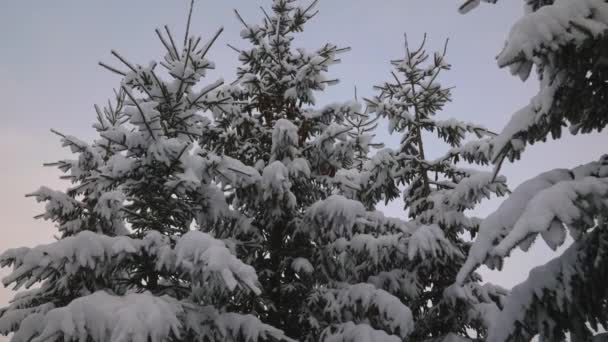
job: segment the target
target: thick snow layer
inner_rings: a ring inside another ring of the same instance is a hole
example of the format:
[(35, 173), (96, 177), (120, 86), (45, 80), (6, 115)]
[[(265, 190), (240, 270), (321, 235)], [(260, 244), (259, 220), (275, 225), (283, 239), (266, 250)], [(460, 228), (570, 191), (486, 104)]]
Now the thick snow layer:
[(509, 291), (498, 286), (487, 283), (483, 285), (476, 282), (469, 282), (462, 286), (455, 284), (444, 289), (443, 297), (455, 306), (458, 300), (468, 303), (469, 307), (467, 312), (467, 316), (470, 321), (475, 321), (480, 322), (487, 329), (495, 323), (500, 310), (499, 305), (502, 306)]
[[(446, 196), (442, 196), (444, 201), (446, 200), (452, 206), (456, 208), (461, 206), (471, 210), (473, 205), (479, 203), (482, 199), (490, 197), (492, 193), (501, 193), (502, 188), (498, 188), (506, 182), (505, 176), (499, 176), (495, 177), (491, 172), (480, 172), (476, 171), (459, 181), (452, 189), (446, 192)], [(439, 206), (440, 203), (435, 203)]]
[(311, 172), (310, 168), (309, 163), (306, 159), (302, 158), (297, 158), (288, 163), (287, 167), (289, 171), (289, 176), (293, 178), (297, 178), (302, 177), (308, 178), (311, 176)]
[(44, 219), (52, 219), (60, 217), (70, 216), (80, 209), (80, 203), (63, 192), (50, 189), (46, 187), (41, 187), (40, 189), (27, 196), (34, 196), (38, 202), (46, 201)]
[(356, 199), (359, 193), (362, 189), (362, 180), (363, 174), (357, 170), (353, 169), (339, 169), (331, 180), (333, 184), (341, 190), (341, 194), (350, 199)]
[(116, 190), (103, 193), (99, 198), (94, 208), (95, 213), (107, 220), (109, 220), (118, 216), (119, 216), (119, 212), (126, 197), (120, 190)]
[(200, 231), (191, 231), (179, 238), (174, 250), (169, 246), (166, 238), (156, 232), (150, 231), (143, 240), (134, 239), (124, 236), (112, 237), (84, 230), (76, 235), (59, 240), (53, 243), (32, 248), (9, 249), (0, 256), (0, 262), (3, 266), (14, 264), (14, 271), (2, 280), (5, 285), (15, 283), (16, 289), (23, 285), (28, 287), (52, 274), (56, 270), (68, 275), (75, 274), (85, 268), (100, 275), (115, 268), (121, 261), (145, 250), (154, 256), (157, 269), (186, 272), (194, 280), (207, 281), (214, 274), (220, 274), (227, 289), (234, 290), (239, 283), (256, 293), (260, 293), (255, 271), (252, 267), (241, 262), (229, 251), (224, 242)]
[(146, 157), (143, 161), (149, 164), (156, 162), (164, 164), (168, 166), (176, 162), (178, 157), (181, 152), (188, 148), (189, 144), (176, 138), (168, 138), (165, 136), (159, 136), (156, 140), (149, 143)]
[(583, 273), (581, 266), (586, 269), (587, 265), (581, 265), (578, 255), (581, 249), (585, 250), (585, 243), (581, 241), (573, 244), (563, 254), (544, 265), (532, 269), (527, 280), (513, 288), (506, 299), (504, 309), (498, 313), (489, 332), (487, 342), (507, 341), (517, 326), (517, 322), (524, 323), (527, 316), (535, 301), (551, 300), (563, 312), (568, 312), (568, 303), (572, 302), (573, 295), (572, 278)]
[(272, 140), (271, 155), (277, 160), (282, 160), (286, 157), (293, 158), (297, 155), (298, 136), (298, 127), (296, 126), (290, 121), (286, 119), (279, 119), (274, 126), (272, 134)]
[(23, 285), (24, 277), (28, 278), (24, 286), (29, 287), (38, 281), (50, 276), (49, 270), (61, 270), (67, 274), (74, 274), (79, 271), (79, 267), (85, 267), (100, 274), (104, 268), (97, 265), (127, 254), (135, 253), (141, 245), (141, 240), (132, 240), (126, 237), (112, 237), (87, 231), (83, 231), (74, 236), (68, 237), (46, 245), (42, 245), (32, 248), (9, 249), (0, 256), (1, 265), (14, 264), (14, 271), (2, 280), (5, 286), (15, 282), (17, 288)]
[[(497, 57), (498, 64), (503, 67), (517, 62), (519, 64), (529, 61), (534, 62), (539, 61), (538, 55), (543, 55), (557, 50), (567, 44), (580, 44), (590, 36), (597, 37), (606, 33), (608, 29), (608, 3), (602, 0), (556, 0), (553, 4), (544, 6), (534, 12), (528, 13), (514, 24), (509, 35), (504, 49)], [(530, 64), (526, 67), (517, 66), (512, 67), (512, 71), (526, 78), (529, 73)]]
[(462, 284), (467, 276), (473, 271), (475, 267), (485, 261), (490, 250), (498, 240), (506, 236), (515, 224), (525, 209), (527, 204), (538, 192), (555, 184), (560, 181), (571, 179), (569, 171), (564, 169), (556, 169), (540, 175), (523, 183), (515, 189), (509, 197), (500, 205), (498, 209), (482, 221), (477, 237), (469, 252), (469, 257), (461, 269), (458, 276), (458, 282)]
[[(232, 341), (241, 338), (247, 341), (293, 341), (285, 336), (282, 331), (269, 325), (263, 323), (256, 317), (251, 314), (241, 314), (230, 312), (222, 312), (211, 306), (207, 306), (196, 308), (189, 306), (185, 306), (186, 315), (185, 320), (185, 326), (193, 330), (199, 339), (206, 341)], [(214, 326), (212, 330), (210, 326)]]
[[(586, 215), (585, 210), (591, 209), (594, 201), (602, 207), (608, 207), (608, 204), (601, 204), (608, 196), (608, 180), (594, 177), (586, 177), (579, 180), (563, 181), (541, 191), (532, 198), (510, 232), (494, 249), (494, 253), (498, 256), (506, 256), (513, 247), (531, 234), (542, 233), (549, 246), (555, 249), (565, 241), (565, 229), (564, 224), (568, 226), (571, 231), (578, 228), (571, 225)], [(583, 204), (583, 200), (592, 202), (588, 205)], [(579, 234), (573, 233), (575, 237)]]
[(405, 254), (407, 249), (405, 239), (403, 239), (403, 234), (383, 234), (376, 237), (370, 234), (355, 234), (348, 242), (347, 246), (351, 248), (351, 250), (357, 253), (366, 253), (374, 264), (383, 263), (387, 263), (391, 261), (391, 252), (395, 250)]
[(44, 313), (35, 313), (28, 315), (28, 317), (21, 322), (20, 325), (19, 330), (15, 332), (10, 342), (30, 342), (36, 337), (38, 333), (44, 329), (44, 324), (45, 318)]
[(283, 205), (287, 208), (292, 208), (296, 206), (296, 196), (290, 191), (291, 185), (288, 168), (281, 162), (277, 160), (265, 167), (262, 174), (263, 199), (271, 203), (273, 215), (281, 215), (283, 210), (281, 208)]
[(493, 155), (494, 138), (484, 138), (482, 139), (472, 140), (452, 149), (448, 152), (448, 156), (460, 156), (468, 162), (489, 163), (489, 162)]
[(264, 199), (274, 198), (275, 196), (281, 198), (286, 193), (288, 193), (291, 187), (291, 183), (289, 181), (289, 171), (283, 163), (279, 161), (274, 161), (264, 168), (262, 176), (262, 184), (264, 191)]
[(593, 224), (585, 214), (586, 210), (599, 210), (606, 207), (605, 199), (608, 194), (608, 171), (607, 158), (603, 157), (601, 161), (580, 166), (572, 170), (556, 169), (542, 174), (523, 183), (514, 190), (507, 200), (502, 203), (497, 210), (482, 221), (477, 238), (470, 250), (468, 258), (458, 274), (457, 282), (462, 284), (470, 273), (479, 265), (485, 262), (492, 266), (495, 259), (507, 256), (511, 249), (519, 245), (524, 248), (529, 247), (530, 238), (541, 232), (549, 246), (554, 248), (562, 244), (564, 239), (563, 224), (567, 225), (571, 235), (575, 238), (579, 237), (578, 224), (589, 226)]
[[(52, 303), (48, 303), (44, 304), (31, 308), (19, 308), (11, 303), (8, 311), (2, 313), (2, 315), (0, 318), (0, 333), (4, 335), (8, 335), (12, 332), (17, 331), (23, 325), (24, 321), (27, 317), (32, 315), (38, 317), (38, 315), (42, 315), (55, 308), (55, 307)], [(28, 326), (24, 326), (24, 330), (28, 330)]]
[(492, 159), (496, 159), (503, 153), (505, 148), (509, 147), (516, 151), (522, 150), (525, 146), (523, 141), (517, 137), (520, 133), (525, 132), (531, 127), (545, 120), (553, 104), (555, 94), (561, 83), (559, 79), (560, 75), (557, 75), (553, 82), (549, 84), (548, 81), (549, 77), (544, 77), (541, 81), (541, 88), (538, 93), (530, 101), (530, 103), (514, 113), (509, 121), (504, 127), (500, 134), (492, 140), (494, 146)]
[(118, 178), (125, 177), (135, 169), (137, 165), (136, 159), (127, 157), (122, 154), (115, 154), (111, 156), (102, 169), (102, 172), (113, 178)]
[(336, 140), (347, 140), (347, 135), (346, 133), (352, 129), (351, 127), (333, 122), (323, 130), (323, 132), (312, 142), (320, 148), (328, 148), (328, 146), (333, 145)]
[(412, 313), (408, 307), (403, 304), (400, 300), (384, 290), (377, 289), (372, 284), (360, 283), (361, 284), (350, 285), (334, 291), (327, 292), (325, 296), (327, 303), (325, 310), (328, 314), (340, 320), (348, 319), (349, 313), (354, 314), (364, 314), (372, 310), (377, 310), (379, 315), (384, 318), (381, 324), (388, 329), (395, 335), (405, 338), (410, 334), (414, 327), (414, 323)]
[(160, 112), (156, 109), (159, 104), (153, 101), (144, 101), (135, 99), (135, 102), (131, 101), (124, 109), (124, 113), (130, 118), (130, 123), (139, 128), (139, 131), (143, 133), (145, 138), (152, 138), (154, 141), (159, 135), (162, 130), (160, 116)]
[[(42, 317), (35, 315), (29, 316), (22, 324), (21, 329), (15, 334), (14, 341), (27, 341), (32, 332), (28, 331), (30, 327), (43, 328), (31, 342), (41, 342), (59, 335), (66, 341), (70, 340), (87, 341), (88, 336), (94, 341), (137, 342), (159, 342), (168, 340), (171, 335), (179, 338), (181, 326), (178, 316), (182, 313), (182, 309), (178, 302), (166, 296), (156, 297), (147, 292), (128, 294), (124, 296), (114, 296), (102, 291), (98, 291), (90, 295), (78, 298), (65, 307), (53, 309), (48, 312)], [(28, 322), (41, 319), (40, 323)]]
[(540, 92), (532, 98), (530, 104), (517, 111), (494, 142), (494, 159), (498, 158), (509, 144), (513, 150), (518, 151), (524, 148), (524, 142), (518, 139), (517, 135), (535, 125), (540, 125), (546, 121), (552, 107), (556, 92), (563, 84), (563, 75), (554, 71), (551, 67), (552, 55), (567, 45), (579, 45), (590, 39), (605, 35), (608, 29), (608, 3), (602, 0), (557, 0), (553, 3), (543, 6), (537, 10), (526, 14), (514, 24), (508, 37), (504, 48), (497, 58), (500, 67), (509, 66), (512, 73), (525, 80), (529, 75), (534, 64), (543, 65)]
[(461, 256), (461, 254), (452, 244), (449, 240), (445, 238), (443, 230), (438, 225), (434, 224), (432, 225), (424, 225), (417, 228), (409, 239), (407, 251), (409, 260), (412, 260), (418, 256), (422, 259), (429, 258)]
[(339, 121), (343, 121), (345, 118), (361, 112), (361, 104), (355, 101), (348, 101), (343, 103), (334, 103), (327, 105), (320, 110), (307, 110), (304, 114), (305, 117), (309, 119), (317, 119), (326, 116), (333, 117)]
[(348, 199), (339, 195), (333, 195), (324, 200), (318, 201), (310, 206), (306, 214), (306, 219), (314, 223), (315, 227), (322, 227), (322, 231), (319, 231), (318, 234), (329, 236), (331, 240), (341, 237), (349, 238), (353, 233), (353, 226), (366, 216), (366, 211), (362, 203), (358, 201)]
[(220, 156), (208, 154), (206, 163), (210, 164), (206, 166), (211, 168), (213, 172), (217, 173), (220, 180), (229, 184), (235, 187), (246, 187), (258, 183), (262, 178), (259, 173), (255, 168), (246, 165), (236, 159), (225, 156)]
[(175, 247), (176, 259), (176, 264), (190, 270), (191, 278), (193, 280), (199, 279), (203, 282), (207, 278), (206, 273), (210, 271), (219, 273), (230, 290), (234, 290), (238, 283), (241, 282), (256, 294), (260, 294), (261, 290), (258, 286), (257, 276), (254, 268), (241, 262), (228, 250), (223, 241), (218, 240), (203, 232), (197, 231), (191, 231), (181, 237)]

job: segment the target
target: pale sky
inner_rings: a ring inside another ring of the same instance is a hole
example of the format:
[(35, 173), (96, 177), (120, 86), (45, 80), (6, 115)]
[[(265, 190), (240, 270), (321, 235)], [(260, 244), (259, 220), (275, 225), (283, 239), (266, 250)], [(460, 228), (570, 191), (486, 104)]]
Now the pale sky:
[[(0, 104), (0, 149), (4, 155), (0, 168), (0, 209), (1, 229), (0, 250), (51, 242), (54, 229), (50, 222), (36, 221), (31, 217), (42, 212), (42, 206), (23, 196), (43, 185), (60, 189), (66, 187), (58, 179), (57, 170), (42, 168), (42, 163), (69, 157), (49, 128), (90, 141), (93, 137), (94, 103), (104, 103), (119, 84), (119, 78), (97, 65), (97, 61), (113, 62), (110, 50), (115, 49), (135, 63), (144, 64), (163, 56), (163, 49), (153, 30), (167, 23), (176, 35), (182, 36), (189, 0), (114, 0), (82, 1), (2, 0), (0, 4)], [(388, 79), (390, 67), (388, 60), (401, 57), (403, 32), (407, 32), (411, 44), (417, 44), (425, 31), (429, 37), (429, 48), (439, 49), (446, 38), (451, 38), (447, 60), (454, 66), (441, 80), (444, 85), (455, 86), (453, 100), (438, 117), (476, 122), (498, 132), (514, 111), (528, 103), (538, 86), (532, 77), (526, 84), (497, 67), (494, 58), (502, 47), (510, 26), (523, 10), (522, 1), (503, 1), (496, 5), (485, 5), (465, 16), (456, 13), (459, 2), (442, 0), (321, 0), (319, 14), (309, 23), (305, 32), (298, 37), (297, 45), (311, 49), (328, 42), (352, 47), (352, 51), (342, 56), (343, 63), (330, 69), (330, 75), (341, 79), (341, 83), (318, 97), (319, 104), (352, 99), (355, 84), (360, 97), (373, 95), (372, 86)], [(209, 55), (218, 67), (206, 81), (222, 77), (228, 81), (233, 80), (237, 59), (236, 53), (227, 47), (226, 42), (238, 47), (248, 46), (239, 37), (240, 26), (231, 9), (237, 8), (247, 22), (256, 23), (263, 18), (258, 6), (269, 7), (271, 0), (198, 0), (195, 8), (191, 32), (210, 37), (221, 25), (226, 29)], [(573, 137), (537, 144), (528, 149), (521, 161), (502, 168), (511, 187), (550, 168), (575, 166), (598, 158), (608, 142), (606, 133)], [(485, 278), (508, 288), (524, 280), (531, 267), (547, 261), (552, 255), (541, 241), (528, 254), (516, 253), (508, 260), (502, 273), (484, 271)], [(394, 203), (385, 210), (387, 215), (404, 217), (400, 203)], [(482, 206), (477, 214), (485, 216), (501, 202), (494, 200)], [(0, 289), (0, 307), (12, 296), (8, 290)], [(395, 138), (382, 131), (377, 135), (380, 141), (394, 142)], [(444, 144), (427, 147), (436, 154), (444, 150)]]

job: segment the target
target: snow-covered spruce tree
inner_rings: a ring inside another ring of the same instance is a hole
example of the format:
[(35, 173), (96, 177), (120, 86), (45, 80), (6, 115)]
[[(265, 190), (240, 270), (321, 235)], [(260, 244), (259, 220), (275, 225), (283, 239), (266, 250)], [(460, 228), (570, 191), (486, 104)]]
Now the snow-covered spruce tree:
[[(406, 38), (405, 55), (402, 59), (392, 61), (392, 80), (376, 87), (381, 94), (366, 100), (372, 113), (388, 118), (390, 131), (402, 135), (399, 148), (382, 153), (383, 158), (392, 160), (392, 179), (387, 181), (406, 186), (403, 196), (413, 229), (408, 246), (409, 262), (401, 272), (402, 281), (409, 278), (418, 284), (416, 291), (405, 293), (407, 304), (413, 313), (415, 325), (407, 341), (460, 341), (466, 338), (482, 339), (491, 320), (499, 309), (506, 291), (490, 284), (481, 285), (480, 275), (473, 274), (464, 280), (465, 291), (454, 293), (450, 287), (464, 261), (469, 249), (468, 236), (474, 236), (479, 226), (479, 219), (467, 216), (465, 211), (472, 209), (482, 200), (492, 194), (501, 195), (507, 192), (504, 177), (496, 177), (491, 173), (463, 167), (456, 164), (462, 159), (469, 163), (487, 164), (492, 151), (490, 140), (494, 134), (479, 126), (451, 119), (443, 121), (436, 119), (436, 115), (451, 98), (450, 89), (439, 84), (439, 74), (450, 67), (445, 60), (445, 51), (429, 55), (424, 48), (426, 38), (416, 50), (409, 47)], [(435, 133), (440, 142), (450, 145), (447, 154), (430, 160), (424, 148), (436, 143), (430, 137)], [(472, 134), (479, 139), (464, 143), (463, 139)]]
[(206, 44), (198, 37), (186, 36), (180, 49), (167, 27), (156, 32), (167, 52), (162, 61), (144, 66), (132, 64), (115, 51), (111, 52), (121, 63), (121, 67), (104, 66), (123, 77), (115, 101), (102, 109), (97, 107), (96, 138), (91, 144), (59, 133), (63, 145), (71, 149), (77, 158), (54, 163), (73, 184), (67, 191), (56, 191), (43, 187), (30, 195), (46, 203), (46, 210), (39, 217), (54, 222), (59, 231), (57, 241), (31, 248), (23, 247), (6, 251), (0, 257), (1, 266), (13, 266), (13, 272), (2, 280), (5, 285), (13, 284), (15, 289), (37, 287), (17, 294), (7, 307), (0, 310), (0, 331), (4, 334), (14, 332), (12, 341), (199, 341), (227, 341), (288, 340), (280, 330), (265, 324), (231, 304), (237, 298), (261, 294), (261, 289), (254, 268), (234, 257), (238, 242), (219, 239), (205, 232), (238, 228), (246, 231), (249, 224), (248, 218), (229, 207), (223, 195), (227, 188), (245, 192), (258, 185), (262, 178), (256, 170), (228, 156), (214, 154), (198, 144), (198, 140), (211, 121), (201, 114), (205, 111), (221, 111), (229, 99), (216, 95), (221, 81), (200, 86), (200, 81), (214, 64), (207, 59), (207, 53), (221, 30)]
[(431, 254), (443, 237), (431, 235), (420, 236), (413, 255), (408, 254), (408, 244), (412, 235), (406, 221), (387, 218), (372, 209), (380, 199), (390, 200), (398, 196), (398, 189), (392, 182), (391, 169), (394, 165), (384, 154), (368, 159), (374, 121), (366, 117), (357, 103), (333, 104), (319, 109), (315, 108), (314, 94), (336, 81), (326, 77), (327, 68), (338, 61), (337, 54), (346, 50), (328, 43), (313, 52), (292, 47), (295, 35), (314, 14), (315, 2), (301, 8), (294, 0), (275, 0), (261, 25), (252, 25), (236, 13), (243, 26), (242, 36), (251, 46), (247, 49), (237, 49), (242, 65), (238, 70), (238, 79), (232, 86), (224, 87), (220, 93), (233, 98), (233, 107), (215, 112), (214, 121), (202, 134), (206, 144), (216, 154), (229, 156), (255, 168), (263, 176), (259, 187), (226, 191), (232, 208), (250, 219), (251, 226), (246, 230), (238, 226), (215, 232), (216, 236), (229, 237), (244, 242), (237, 246), (238, 255), (257, 270), (262, 286), (261, 302), (242, 297), (234, 304), (243, 310), (256, 313), (261, 320), (281, 329), (289, 336), (305, 341), (403, 341), (413, 330), (412, 313), (405, 303), (406, 295), (419, 291), (419, 285), (405, 267), (415, 255)]
[[(550, 170), (521, 184), (498, 209), (483, 222), (468, 259), (459, 274), (457, 286), (461, 285), (473, 270), (482, 263), (500, 268), (504, 259), (516, 246), (527, 251), (539, 234), (550, 248), (555, 249), (564, 244), (568, 232), (574, 241), (566, 251), (548, 263), (532, 270), (527, 280), (513, 289), (489, 333), (488, 341), (529, 341), (536, 335), (547, 341), (564, 341), (568, 333), (571, 341), (588, 341), (599, 328), (607, 329), (608, 319), (608, 289), (605, 285), (608, 278), (608, 224), (606, 216), (608, 208), (608, 157), (604, 156), (597, 161), (571, 169)], [(568, 1), (562, 0), (526, 1), (527, 13), (513, 25), (504, 49), (497, 58), (500, 67), (509, 67), (512, 73), (526, 80), (535, 65), (540, 81), (540, 90), (530, 103), (515, 113), (499, 135), (493, 139), (494, 151), (492, 158), (498, 170), (504, 159), (517, 160), (528, 144), (543, 141), (550, 135), (558, 139), (564, 126), (574, 134), (601, 131), (608, 122), (607, 108), (608, 42), (608, 2), (592, 0)], [(467, 5), (474, 5), (480, 1), (473, 1)]]

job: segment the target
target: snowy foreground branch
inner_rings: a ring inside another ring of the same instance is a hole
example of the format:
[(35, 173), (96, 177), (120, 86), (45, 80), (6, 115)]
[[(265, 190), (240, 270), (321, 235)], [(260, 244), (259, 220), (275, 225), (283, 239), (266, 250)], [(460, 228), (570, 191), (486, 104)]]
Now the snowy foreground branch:
[(508, 255), (513, 248), (518, 247), (527, 250), (539, 233), (550, 248), (555, 249), (564, 243), (567, 229), (575, 240), (588, 230), (596, 225), (594, 217), (608, 206), (606, 199), (608, 195), (608, 156), (596, 162), (580, 166), (572, 170), (558, 169), (547, 172), (523, 183), (512, 192), (508, 199), (503, 202), (499, 208), (482, 222), (478, 235), (472, 247), (467, 261), (459, 273), (458, 281), (462, 282), (471, 270), (481, 263), (487, 262), (490, 267), (500, 266), (500, 260)]
[(505, 307), (495, 319), (488, 341), (505, 341), (514, 336), (532, 337), (537, 333), (542, 333), (546, 336), (561, 336), (566, 329), (587, 337), (586, 327), (579, 325), (586, 320), (593, 325), (607, 319), (602, 313), (599, 317), (585, 315), (579, 308), (585, 307), (592, 308), (602, 304), (592, 298), (605, 298), (607, 293), (600, 284), (604, 281), (604, 262), (606, 231), (606, 219), (604, 214), (608, 208), (608, 157), (603, 157), (600, 161), (587, 164), (571, 170), (559, 169), (547, 172), (525, 182), (514, 190), (498, 209), (483, 221), (469, 255), (457, 278), (458, 284), (462, 284), (476, 267), (483, 263), (492, 268), (502, 268), (502, 261), (516, 246), (527, 251), (539, 234), (553, 250), (565, 243), (567, 230), (575, 241), (566, 252), (549, 263), (532, 270), (528, 280), (514, 288), (505, 300)]
[[(568, 233), (574, 241), (566, 251), (548, 263), (532, 270), (527, 280), (514, 288), (504, 301), (504, 307), (496, 316), (487, 336), (487, 341), (528, 341), (538, 335), (542, 340), (561, 341), (568, 337), (573, 341), (590, 341), (595, 333), (608, 326), (605, 261), (608, 252), (606, 214), (608, 207), (608, 157), (604, 156), (597, 161), (571, 169), (558, 169), (546, 172), (521, 184), (498, 209), (482, 222), (467, 259), (457, 276), (457, 283), (446, 290), (446, 294), (462, 295), (467, 280), (478, 266), (484, 263), (491, 268), (502, 268), (503, 259), (517, 246), (526, 252), (539, 235), (553, 251), (565, 243)], [(534, 66), (539, 73), (540, 90), (527, 105), (515, 113), (499, 135), (490, 139), (493, 150), (491, 159), (498, 170), (504, 159), (518, 160), (527, 145), (546, 140), (550, 136), (559, 139), (565, 126), (574, 134), (602, 131), (608, 123), (605, 100), (608, 93), (606, 78), (608, 70), (606, 47), (608, 28), (608, 3), (600, 0), (565, 1), (526, 0), (526, 14), (513, 25), (503, 50), (497, 57), (499, 67), (509, 67), (511, 73), (527, 80)], [(461, 9), (464, 13), (477, 6), (481, 0), (465, 1)]]
[[(533, 97), (529, 104), (516, 112), (495, 140), (494, 160), (501, 158), (518, 158), (526, 144), (544, 140), (549, 133), (558, 138), (561, 134), (562, 126), (569, 126), (571, 133), (587, 133), (593, 130), (600, 130), (607, 124), (601, 99), (605, 91), (603, 85), (605, 69), (608, 65), (606, 52), (598, 46), (605, 46), (608, 29), (608, 3), (601, 0), (582, 0), (578, 1), (556, 0), (550, 4), (536, 8), (534, 3), (542, 1), (531, 1), (529, 5), (534, 10), (526, 14), (513, 25), (503, 50), (496, 58), (500, 67), (509, 67), (512, 74), (517, 75), (524, 81), (528, 78), (534, 65), (538, 69), (540, 81), (540, 89), (537, 95)], [(572, 59), (568, 58), (575, 55), (579, 57)]]

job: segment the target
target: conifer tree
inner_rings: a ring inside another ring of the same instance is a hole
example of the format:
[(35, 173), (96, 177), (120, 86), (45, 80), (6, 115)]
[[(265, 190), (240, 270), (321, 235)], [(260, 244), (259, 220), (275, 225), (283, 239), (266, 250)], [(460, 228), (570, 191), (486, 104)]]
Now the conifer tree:
[[(546, 264), (533, 268), (527, 280), (513, 288), (489, 333), (488, 341), (529, 341), (538, 335), (542, 341), (565, 341), (568, 337), (572, 341), (588, 341), (602, 328), (606, 330), (608, 294), (606, 286), (608, 228), (606, 218), (608, 206), (608, 158), (604, 156), (597, 160), (572, 169), (549, 170), (521, 184), (498, 209), (483, 222), (468, 259), (458, 274), (458, 287), (482, 262), (492, 268), (502, 268), (503, 259), (517, 246), (526, 252), (539, 235), (551, 249), (555, 249), (565, 243), (567, 233), (575, 240), (563, 253)], [(607, 125), (606, 100), (608, 94), (606, 53), (608, 25), (608, 4), (604, 1), (526, 0), (527, 13), (513, 25), (504, 48), (497, 58), (500, 67), (507, 67), (524, 81), (528, 78), (533, 66), (537, 70), (541, 88), (528, 105), (515, 113), (499, 135), (492, 140), (493, 149), (492, 160), (498, 170), (504, 160), (518, 160), (527, 145), (546, 140), (550, 135), (557, 140), (566, 126), (574, 134), (601, 131)], [(469, 1), (463, 9), (468, 10), (480, 1)]]
[[(475, 273), (464, 281), (466, 290), (456, 294), (451, 286), (468, 252), (467, 236), (474, 236), (478, 228), (479, 219), (467, 216), (465, 211), (472, 209), (482, 200), (493, 194), (500, 196), (506, 192), (505, 178), (485, 172), (457, 165), (461, 159), (469, 163), (487, 164), (493, 148), (489, 143), (494, 134), (482, 127), (453, 119), (438, 120), (435, 116), (451, 98), (450, 89), (442, 86), (439, 81), (440, 73), (451, 68), (445, 60), (447, 41), (443, 52), (429, 55), (425, 48), (426, 35), (420, 46), (412, 50), (405, 40), (405, 53), (403, 58), (391, 62), (394, 68), (391, 81), (376, 87), (381, 93), (368, 101), (370, 112), (389, 118), (389, 131), (399, 133), (402, 137), (398, 148), (390, 152), (389, 156), (394, 162), (392, 182), (406, 186), (403, 192), (404, 203), (414, 229), (410, 238), (408, 253), (411, 259), (404, 269), (418, 283), (418, 291), (408, 295), (406, 302), (413, 312), (415, 325), (408, 341), (425, 341), (430, 340), (459, 341), (468, 338), (483, 338), (494, 314), (498, 312), (505, 290), (490, 284), (481, 285), (481, 277)], [(438, 139), (450, 147), (446, 154), (431, 160), (425, 151), (431, 140), (424, 132), (437, 135)], [(479, 139), (465, 143), (466, 136), (471, 134)]]
[(211, 235), (212, 227), (247, 229), (249, 222), (247, 217), (230, 207), (223, 196), (227, 188), (247, 191), (262, 179), (257, 170), (225, 155), (216, 155), (197, 142), (211, 121), (202, 114), (206, 111), (224, 111), (230, 99), (217, 94), (220, 81), (200, 85), (200, 81), (214, 64), (206, 57), (220, 30), (206, 43), (199, 37), (189, 35), (187, 30), (181, 48), (167, 26), (155, 32), (167, 51), (163, 59), (145, 66), (131, 63), (117, 52), (111, 51), (121, 66), (102, 65), (123, 78), (115, 100), (102, 109), (96, 106), (97, 122), (93, 125), (98, 136), (91, 144), (57, 132), (63, 145), (76, 155), (75, 159), (63, 160), (47, 165), (58, 167), (72, 184), (68, 191), (58, 191), (43, 187), (29, 195), (46, 203), (45, 212), (38, 217), (53, 222), (58, 230), (57, 241), (31, 248), (23, 247), (5, 251), (0, 257), (1, 266), (13, 266), (13, 272), (2, 280), (15, 289), (38, 287), (18, 293), (6, 308), (0, 310), (0, 333), (14, 333), (11, 341), (215, 341), (288, 340), (280, 330), (262, 323), (258, 318), (230, 304), (235, 298), (259, 295), (262, 289), (253, 267), (244, 263), (235, 256), (238, 246), (234, 241)]
[[(292, 47), (295, 36), (316, 13), (316, 1), (301, 7), (293, 0), (274, 0), (270, 11), (263, 10), (264, 18), (262, 25), (249, 24), (237, 11), (236, 16), (243, 26), (242, 36), (252, 47), (245, 49), (234, 47), (242, 64), (237, 71), (238, 80), (220, 92), (233, 98), (231, 110), (217, 111), (212, 125), (204, 135), (207, 143), (216, 153), (230, 156), (254, 167), (262, 176), (260, 187), (254, 192), (237, 190), (227, 194), (232, 207), (250, 219), (252, 229), (244, 231), (237, 227), (225, 235), (244, 241), (239, 255), (258, 271), (263, 290), (262, 300), (257, 302), (241, 302), (266, 322), (285, 331), (288, 336), (302, 340), (353, 340), (361, 331), (380, 338), (406, 338), (412, 323), (409, 309), (396, 298), (366, 282), (357, 271), (371, 254), (376, 256), (375, 264), (379, 263), (378, 257), (383, 245), (365, 246), (365, 239), (386, 241), (392, 249), (381, 258), (383, 262), (395, 253), (404, 222), (384, 218), (380, 213), (369, 211), (356, 199), (347, 198), (341, 188), (358, 191), (358, 184), (350, 184), (347, 175), (358, 174), (371, 146), (373, 122), (362, 112), (360, 104), (351, 101), (315, 108), (314, 93), (338, 81), (325, 76), (329, 66), (340, 61), (337, 55), (348, 50), (328, 43), (313, 51)], [(344, 251), (350, 243), (358, 252), (357, 259), (350, 250)]]

